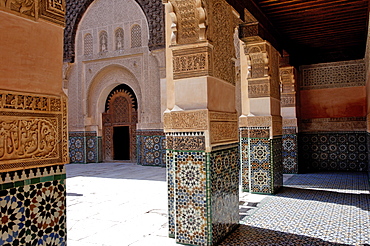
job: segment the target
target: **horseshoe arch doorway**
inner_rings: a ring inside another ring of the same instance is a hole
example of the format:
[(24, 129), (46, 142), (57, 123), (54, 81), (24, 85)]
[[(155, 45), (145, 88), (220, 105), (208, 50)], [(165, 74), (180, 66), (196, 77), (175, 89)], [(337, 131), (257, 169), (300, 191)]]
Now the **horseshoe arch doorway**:
[(137, 114), (137, 99), (133, 90), (129, 86), (122, 84), (113, 89), (108, 96), (105, 105), (105, 111), (102, 115), (103, 127), (103, 161), (129, 161), (133, 162), (136, 161), (136, 127), (138, 119)]

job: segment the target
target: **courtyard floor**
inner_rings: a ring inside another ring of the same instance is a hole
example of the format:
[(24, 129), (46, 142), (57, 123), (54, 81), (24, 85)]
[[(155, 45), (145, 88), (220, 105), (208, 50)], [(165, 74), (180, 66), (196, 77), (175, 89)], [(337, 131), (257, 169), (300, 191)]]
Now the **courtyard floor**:
[[(370, 193), (369, 180), (366, 173), (316, 173), (314, 174), (284, 175), (284, 187), (277, 195), (258, 195), (244, 192), (240, 194), (240, 227), (219, 245), (370, 245)], [(130, 163), (115, 163), (81, 164), (67, 164), (67, 212), (68, 246), (140, 246), (158, 246), (177, 245), (174, 239), (168, 238), (166, 169), (158, 167), (145, 167)]]

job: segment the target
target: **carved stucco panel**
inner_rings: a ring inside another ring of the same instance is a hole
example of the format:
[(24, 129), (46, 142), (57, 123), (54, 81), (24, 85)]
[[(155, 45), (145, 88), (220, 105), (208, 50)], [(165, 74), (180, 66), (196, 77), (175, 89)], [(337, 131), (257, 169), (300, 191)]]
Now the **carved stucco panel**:
[(0, 170), (16, 170), (28, 167), (43, 166), (53, 164), (64, 164), (68, 162), (67, 123), (67, 105), (65, 97), (61, 97), (4, 91), (0, 91)]
[(200, 110), (198, 111), (175, 112), (165, 113), (164, 116), (164, 129), (168, 131), (169, 130), (175, 129), (182, 130), (182, 129), (187, 130), (207, 130), (208, 128), (208, 111), (206, 110)]

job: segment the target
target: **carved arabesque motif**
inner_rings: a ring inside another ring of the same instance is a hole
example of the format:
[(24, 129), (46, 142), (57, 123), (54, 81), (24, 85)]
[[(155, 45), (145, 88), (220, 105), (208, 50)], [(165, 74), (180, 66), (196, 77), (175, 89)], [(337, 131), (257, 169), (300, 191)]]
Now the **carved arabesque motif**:
[(222, 0), (213, 0), (215, 1), (210, 1), (208, 10), (209, 16), (208, 15), (209, 29), (208, 38), (213, 46), (213, 70), (214, 68), (213, 76), (217, 77), (234, 85), (235, 85), (235, 66), (234, 62), (235, 58), (234, 35), (234, 30), (237, 24), (235, 20), (236, 18), (232, 12), (232, 8), (226, 1)]
[(171, 10), (170, 15), (172, 23), (171, 24), (171, 44), (187, 44), (205, 40), (206, 26), (206, 14), (202, 4), (201, 0), (169, 0)]

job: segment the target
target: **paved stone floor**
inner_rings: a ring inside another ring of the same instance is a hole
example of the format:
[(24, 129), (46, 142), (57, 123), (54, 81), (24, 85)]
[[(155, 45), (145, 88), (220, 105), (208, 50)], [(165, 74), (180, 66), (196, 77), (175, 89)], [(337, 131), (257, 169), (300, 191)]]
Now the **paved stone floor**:
[[(285, 187), (276, 195), (271, 196), (241, 193), (240, 198), (240, 208), (241, 226), (220, 245), (363, 245), (370, 244), (370, 191), (367, 174), (357, 173), (319, 173), (317, 174), (284, 175), (284, 181)], [(174, 240), (167, 237), (167, 190), (165, 169), (158, 167), (145, 167), (130, 163), (101, 163), (97, 164), (67, 164), (67, 210), (68, 246), (132, 246), (157, 246), (177, 245)]]

